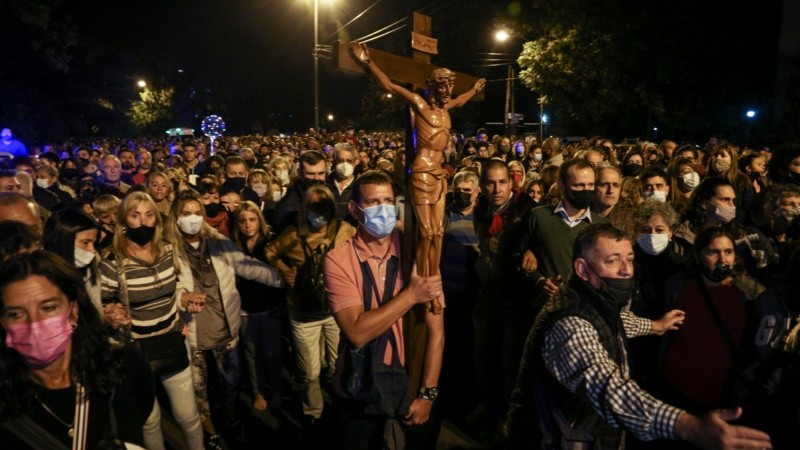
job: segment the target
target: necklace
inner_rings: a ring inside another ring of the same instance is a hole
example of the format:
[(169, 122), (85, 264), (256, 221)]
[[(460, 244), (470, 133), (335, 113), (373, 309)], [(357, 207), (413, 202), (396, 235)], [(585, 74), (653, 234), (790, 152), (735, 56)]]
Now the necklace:
[(74, 438), (74, 420), (70, 423), (65, 422), (58, 416), (35, 394), (34, 396), (35, 398), (47, 413), (48, 413), (60, 423), (68, 429), (67, 434), (70, 438)]

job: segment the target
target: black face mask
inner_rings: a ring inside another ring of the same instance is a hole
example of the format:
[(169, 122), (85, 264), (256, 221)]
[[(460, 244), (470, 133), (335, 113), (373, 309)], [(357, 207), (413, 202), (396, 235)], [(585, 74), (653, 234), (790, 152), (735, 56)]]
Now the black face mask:
[(565, 191), (568, 193), (567, 199), (572, 206), (580, 210), (588, 208), (591, 204), (594, 199), (595, 194), (594, 190), (570, 190)]
[(712, 269), (704, 266), (703, 271), (704, 275), (711, 281), (715, 283), (721, 282), (727, 278), (732, 275), (733, 271), (731, 265), (718, 264)]
[(143, 246), (151, 242), (154, 236), (155, 232), (155, 226), (148, 226), (142, 225), (136, 228), (126, 227), (125, 235), (132, 241), (139, 245)]
[(60, 173), (60, 177), (63, 179), (77, 179), (80, 173), (78, 169), (70, 168), (65, 168), (67, 169), (62, 169)]
[(511, 146), (509, 145), (499, 145), (498, 148), (498, 152), (502, 154), (506, 154), (511, 150)]
[(243, 190), (246, 184), (246, 178), (242, 177), (234, 177), (232, 178), (228, 178), (225, 183), (226, 186), (237, 192)]
[(214, 218), (219, 215), (219, 214), (222, 210), (220, 203), (211, 203), (204, 206), (205, 211), (208, 218)]
[(301, 181), (303, 187), (307, 189), (308, 188), (312, 186), (320, 186), (324, 184), (324, 180), (310, 179), (306, 178), (302, 178)]
[(458, 209), (463, 210), (468, 208), (471, 204), (472, 194), (464, 192), (455, 192), (453, 197), (454, 203)]
[(613, 307), (622, 309), (631, 299), (633, 294), (634, 286), (633, 278), (615, 278), (601, 277), (602, 283), (600, 287), (600, 290)]
[(133, 164), (132, 164), (129, 162), (125, 162), (121, 164), (121, 169), (124, 170), (129, 170), (133, 169)]
[(643, 165), (639, 164), (627, 164), (623, 167), (622, 172), (623, 176), (628, 177), (634, 177), (638, 176), (643, 169)]
[(79, 158), (79, 160), (84, 167), (90, 163), (90, 159), (88, 158)]

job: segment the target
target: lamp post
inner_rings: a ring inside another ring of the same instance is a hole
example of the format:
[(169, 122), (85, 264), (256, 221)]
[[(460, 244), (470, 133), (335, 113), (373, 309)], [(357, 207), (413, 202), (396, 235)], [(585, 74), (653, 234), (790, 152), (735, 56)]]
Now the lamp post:
[(313, 80), (314, 88), (314, 126), (315, 130), (319, 130), (319, 53), (319, 46), (318, 42), (319, 30), (319, 0), (314, 0), (314, 38), (313, 59), (314, 81)]
[(751, 110), (746, 111), (745, 115), (748, 119), (747, 136), (749, 142), (752, 126), (753, 121), (757, 114), (756, 111), (751, 109)]

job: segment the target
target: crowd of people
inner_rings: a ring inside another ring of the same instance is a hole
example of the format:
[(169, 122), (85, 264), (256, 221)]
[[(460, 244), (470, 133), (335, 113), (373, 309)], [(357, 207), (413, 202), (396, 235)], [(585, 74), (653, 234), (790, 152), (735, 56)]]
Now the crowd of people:
[[(0, 439), (21, 446), (59, 448), (18, 431), (32, 423), (47, 431), (35, 433), (69, 447), (79, 435), (88, 449), (122, 440), (151, 449), (166, 449), (161, 424), (164, 401), (190, 449), (253, 446), (238, 400), (245, 388), (256, 410), (282, 411), (294, 402), (302, 438), (331, 447), (358, 448), (354, 442), (397, 431), (364, 411), (341, 389), (343, 353), (377, 340), (386, 345), (385, 364), (404, 364), (402, 317), (415, 304), (442, 298), (444, 337), (426, 343), (445, 346), (439, 362), (427, 353), (421, 391), (394, 425), (405, 430), (408, 448), (435, 448), (442, 418), (450, 420), (488, 448), (685, 448), (674, 438), (715, 449), (698, 430), (712, 423), (723, 434), (755, 429), (766, 431), (775, 448), (790, 448), (797, 438), (800, 397), (797, 353), (800, 313), (800, 146), (751, 149), (713, 138), (703, 145), (643, 141), (622, 145), (598, 136), (567, 144), (554, 136), (539, 142), (534, 136), (490, 135), (482, 128), (468, 138), (453, 132), (443, 156), (449, 183), (439, 279), (411, 276), (405, 284), (394, 261), (405, 226), (406, 142), (401, 133), (368, 133), (352, 129), (274, 136), (255, 135), (216, 139), (107, 139), (35, 146), (0, 160), (0, 296), (5, 344), (0, 344), (0, 422), (18, 424), (0, 429)], [(331, 415), (358, 425), (325, 425)], [(436, 337), (440, 327), (429, 317), (429, 333)]]

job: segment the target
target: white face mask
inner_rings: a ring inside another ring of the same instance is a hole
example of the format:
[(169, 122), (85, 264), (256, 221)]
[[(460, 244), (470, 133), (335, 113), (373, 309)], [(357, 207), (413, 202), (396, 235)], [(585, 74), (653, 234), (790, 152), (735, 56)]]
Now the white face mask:
[(666, 202), (667, 198), (667, 194), (665, 191), (661, 191), (653, 190), (654, 191), (646, 192), (644, 193), (644, 197), (648, 199), (651, 199), (656, 200), (660, 202)]
[(700, 182), (700, 178), (699, 173), (695, 172), (685, 174), (682, 176), (683, 184), (688, 190), (694, 190)]
[(251, 189), (257, 194), (259, 198), (263, 198), (266, 194), (268, 189), (266, 184), (264, 183), (254, 183), (251, 185)]
[(184, 233), (191, 236), (195, 235), (199, 232), (204, 221), (203, 217), (201, 215), (191, 214), (191, 215), (179, 217), (177, 220), (177, 224), (180, 230)]
[(88, 266), (94, 259), (96, 255), (92, 252), (86, 251), (75, 246), (74, 251), (74, 263), (77, 269), (83, 268)]
[(276, 175), (280, 180), (284, 181), (288, 181), (289, 177), (289, 171), (287, 170), (276, 170)]
[(639, 234), (636, 241), (639, 246), (646, 254), (653, 255), (657, 255), (663, 252), (667, 248), (669, 241), (669, 234)]
[(49, 188), (50, 186), (48, 180), (44, 179), (36, 179), (36, 183), (38, 187), (45, 189)]
[(352, 164), (345, 162), (343, 162), (336, 165), (336, 175), (341, 178), (348, 178), (353, 175), (354, 168)]
[(273, 191), (272, 194), (272, 198), (274, 202), (279, 202), (282, 198), (283, 196), (282, 192), (278, 191)]

